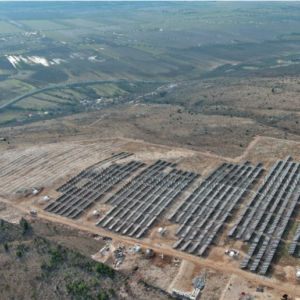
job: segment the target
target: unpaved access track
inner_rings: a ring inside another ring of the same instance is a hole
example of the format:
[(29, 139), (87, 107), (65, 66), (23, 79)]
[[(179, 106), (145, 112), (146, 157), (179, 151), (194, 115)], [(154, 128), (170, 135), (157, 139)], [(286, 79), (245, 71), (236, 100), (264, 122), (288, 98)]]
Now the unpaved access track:
[[(289, 293), (300, 298), (300, 288), (297, 288), (293, 285), (281, 283), (274, 279), (257, 275), (249, 272), (244, 271), (238, 268), (231, 267), (223, 263), (216, 262), (209, 259), (205, 259), (174, 250), (173, 249), (162, 244), (162, 247), (157, 247), (153, 245), (153, 243), (146, 242), (142, 240), (138, 240), (138, 243), (144, 248), (151, 247), (155, 252), (176, 257), (182, 260), (189, 261), (198, 266), (215, 270), (223, 273), (234, 274), (242, 277), (247, 280), (250, 280), (258, 285), (264, 286), (284, 293)], [(113, 239), (127, 244), (129, 243), (133, 244), (137, 243), (137, 240), (127, 237), (115, 234), (109, 231), (102, 230), (101, 228), (95, 226), (94, 228), (77, 224), (72, 221), (58, 217), (53, 217), (48, 214), (45, 214), (42, 209), (37, 209), (38, 217), (53, 222), (57, 222), (77, 229), (83, 231), (109, 237)], [(28, 213), (28, 209), (12, 201), (0, 198), (0, 201), (6, 203), (23, 212)]]
[[(223, 262), (217, 261), (207, 258), (203, 258), (175, 250), (169, 245), (165, 244), (160, 240), (161, 244), (155, 243), (149, 238), (138, 240), (107, 231), (88, 223), (81, 223), (78, 221), (71, 220), (45, 212), (42, 208), (34, 205), (34, 209), (37, 210), (39, 218), (63, 224), (79, 230), (112, 238), (116, 241), (120, 241), (126, 244), (134, 244), (138, 243), (144, 248), (152, 247), (155, 252), (179, 258), (192, 263), (201, 268), (207, 268), (222, 273), (239, 276), (255, 285), (273, 289), (278, 292), (291, 294), (296, 297), (300, 297), (300, 286), (298, 287), (292, 282), (282, 282), (274, 278), (260, 276), (256, 274), (248, 272)], [(293, 141), (287, 141), (268, 137), (256, 136), (247, 147), (242, 155), (235, 158), (223, 157), (212, 154), (208, 152), (200, 152), (176, 147), (176, 150), (192, 154), (198, 154), (208, 159), (215, 159), (230, 162), (239, 162), (252, 156), (252, 160), (261, 159), (268, 163), (269, 157), (273, 160), (288, 154), (289, 153), (299, 160), (300, 143)], [(140, 146), (151, 147), (162, 150), (173, 150), (175, 149), (167, 146), (150, 143), (140, 140), (136, 140), (120, 137), (115, 139), (119, 141), (128, 142), (129, 145), (136, 143)], [(0, 197), (0, 201), (9, 205), (17, 211), (28, 214), (31, 203), (20, 202), (3, 198)], [(98, 142), (108, 140), (102, 139)], [(133, 148), (138, 145), (134, 145)]]

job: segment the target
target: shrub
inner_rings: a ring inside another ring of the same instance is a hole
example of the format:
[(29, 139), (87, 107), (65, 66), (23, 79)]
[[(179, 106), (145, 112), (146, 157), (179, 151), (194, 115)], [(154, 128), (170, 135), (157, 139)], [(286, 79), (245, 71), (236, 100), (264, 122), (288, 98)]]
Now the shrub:
[(114, 278), (114, 269), (111, 268), (105, 264), (99, 262), (97, 263), (96, 263), (95, 267), (95, 271), (100, 274), (109, 276), (110, 278)]
[(33, 293), (32, 291), (31, 298), (36, 299), (37, 299), (38, 295), (37, 291), (34, 291)]
[(87, 262), (86, 265), (86, 270), (90, 272), (93, 271), (93, 268), (91, 263), (89, 262)]
[(100, 300), (107, 300), (109, 297), (106, 291), (102, 291), (97, 294), (97, 299)]
[(65, 251), (60, 248), (62, 247), (58, 246), (56, 250), (54, 250), (50, 249), (49, 251), (51, 254), (51, 262), (56, 263), (60, 261), (64, 260), (64, 253)]
[(162, 91), (161, 93), (160, 91), (160, 96), (163, 97), (165, 97), (167, 95), (167, 91)]
[(97, 286), (98, 284), (99, 283), (97, 278), (95, 276), (92, 280), (92, 282), (91, 282), (93, 286)]
[(26, 219), (22, 218), (21, 218), (20, 222), (20, 226), (22, 227), (24, 231), (27, 231), (29, 228), (30, 227), (28, 221)]
[(5, 244), (3, 245), (6, 252), (7, 250), (8, 252), (9, 247), (7, 243), (3, 243)]
[(43, 261), (41, 265), (41, 269), (47, 271), (51, 271), (57, 268), (59, 264), (60, 263), (67, 258), (67, 250), (59, 245), (57, 248), (58, 249), (49, 249), (49, 253), (51, 254), (51, 258), (49, 263), (47, 263)]
[(74, 253), (77, 258), (81, 258), (82, 259), (86, 257), (82, 254), (78, 252), (74, 252)]
[(111, 288), (110, 287), (109, 292), (112, 296), (115, 296), (116, 294), (115, 290)]
[(68, 294), (72, 294), (75, 296), (80, 296), (85, 297), (87, 294), (89, 290), (89, 288), (88, 284), (84, 280), (80, 279), (78, 280), (77, 280), (68, 284), (66, 286)]

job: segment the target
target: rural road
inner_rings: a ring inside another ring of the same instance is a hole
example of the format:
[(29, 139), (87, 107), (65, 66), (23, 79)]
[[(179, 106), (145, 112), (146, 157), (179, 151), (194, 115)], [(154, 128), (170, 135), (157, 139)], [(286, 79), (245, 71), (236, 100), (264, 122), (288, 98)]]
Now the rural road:
[[(275, 279), (261, 276), (245, 271), (241, 269), (226, 265), (227, 263), (217, 262), (210, 259), (206, 259), (191, 255), (187, 253), (174, 250), (169, 246), (163, 245), (160, 247), (156, 246), (153, 242), (142, 240), (138, 240), (124, 236), (118, 235), (95, 226), (94, 228), (76, 223), (74, 221), (65, 219), (58, 216), (53, 216), (48, 213), (45, 213), (42, 209), (36, 208), (39, 217), (49, 221), (63, 224), (79, 230), (103, 236), (111, 237), (113, 239), (128, 244), (134, 244), (139, 243), (144, 248), (151, 247), (155, 252), (179, 258), (191, 262), (196, 265), (202, 267), (212, 269), (218, 272), (234, 274), (252, 282), (259, 286), (259, 285), (285, 293), (291, 294), (300, 298), (300, 289), (293, 285), (280, 282)], [(19, 204), (1, 197), (0, 201), (6, 203), (27, 214), (29, 213), (29, 209)]]
[(30, 96), (31, 96), (50, 90), (52, 90), (64, 88), (68, 88), (74, 86), (88, 85), (93, 84), (114, 83), (122, 83), (122, 82), (138, 84), (139, 83), (157, 84), (155, 83), (164, 84), (170, 84), (170, 82), (154, 81), (146, 81), (126, 80), (101, 80), (97, 81), (84, 81), (69, 83), (53, 85), (40, 89), (35, 90), (25, 94), (19, 96), (15, 98), (0, 106), (0, 111), (10, 106), (15, 103), (20, 101)]

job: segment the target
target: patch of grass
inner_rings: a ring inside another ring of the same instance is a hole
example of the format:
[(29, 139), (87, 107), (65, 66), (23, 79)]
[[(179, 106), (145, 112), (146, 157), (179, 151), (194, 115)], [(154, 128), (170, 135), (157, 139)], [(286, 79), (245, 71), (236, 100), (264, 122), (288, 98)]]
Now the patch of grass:
[(90, 86), (97, 92), (97, 94), (101, 95), (111, 96), (127, 94), (128, 93), (124, 90), (120, 88), (116, 85), (112, 83), (111, 84), (107, 83), (109, 84), (103, 84), (94, 86)]
[(95, 27), (102, 26), (104, 25), (97, 22), (92, 21), (83, 19), (65, 19), (64, 21), (72, 26), (77, 27)]
[(61, 95), (61, 94), (53, 92), (53, 94), (52, 95), (48, 93), (44, 93), (38, 94), (32, 98), (34, 98), (40, 100), (45, 101), (48, 103), (50, 102), (54, 104), (52, 105), (63, 104), (72, 104), (72, 102), (68, 99), (63, 98)]
[(64, 34), (64, 32), (60, 31), (46, 31), (44, 32), (43, 32), (45, 36), (55, 41), (62, 42), (71, 43), (75, 43), (80, 42), (80, 39), (75, 36), (67, 35), (69, 34)]
[(16, 115), (8, 114), (2, 114), (4, 115), (0, 115), (0, 123), (10, 121), (16, 119), (17, 117)]
[(5, 89), (13, 91), (13, 95), (11, 98), (7, 98), (4, 100), (10, 100), (17, 96), (17, 95), (21, 95), (32, 91), (36, 89), (35, 88), (33, 85), (28, 84), (25, 82), (15, 79), (11, 79), (0, 82), (0, 91), (2, 88)]
[(159, 55), (163, 53), (163, 52), (155, 50), (151, 48), (142, 46), (134, 45), (130, 47), (147, 53), (154, 55)]
[(23, 32), (23, 30), (5, 21), (0, 21), (0, 34), (7, 34), (18, 33)]
[(23, 49), (19, 49), (17, 50), (10, 50), (4, 53), (6, 55), (19, 55), (24, 53), (28, 51), (29, 50)]
[(253, 66), (252, 66), (242, 66), (242, 69), (247, 70), (255, 70), (260, 68)]
[(38, 293), (39, 292), (35, 291), (33, 293), (32, 291), (31, 298), (34, 299), (38, 299)]
[(69, 27), (52, 21), (46, 20), (23, 20), (19, 22), (29, 27), (33, 30), (48, 30), (63, 29), (67, 29), (71, 27)]
[(31, 98), (32, 99), (25, 99), (20, 101), (13, 105), (12, 104), (12, 108), (15, 108), (24, 110), (28, 110), (41, 111), (49, 109), (49, 107), (55, 105), (55, 103), (51, 102), (44, 101), (39, 99), (35, 99)]

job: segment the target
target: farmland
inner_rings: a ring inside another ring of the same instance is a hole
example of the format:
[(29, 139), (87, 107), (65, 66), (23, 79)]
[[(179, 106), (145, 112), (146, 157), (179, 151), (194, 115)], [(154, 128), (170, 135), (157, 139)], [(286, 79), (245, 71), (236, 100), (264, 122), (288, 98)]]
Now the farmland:
[[(267, 3), (203, 2), (98, 2), (8, 3), (4, 6), (0, 1), (0, 107), (0, 218), (17, 225), (23, 230), (21, 246), (7, 230), (8, 225), (0, 220), (0, 234), (8, 244), (0, 248), (1, 285), (8, 299), (16, 289), (19, 296), (25, 288), (31, 292), (23, 298), (97, 299), (174, 299), (182, 296), (208, 300), (281, 299), (300, 299), (299, 280), (296, 276), (300, 250), (300, 101), (299, 4), (290, 2)], [(77, 253), (86, 264), (81, 268), (77, 259), (72, 263), (74, 250), (89, 256), (106, 270), (114, 268), (117, 279), (101, 278), (94, 266)], [(53, 252), (63, 257), (61, 267), (51, 261)], [(46, 238), (60, 245), (56, 252), (53, 244), (42, 242)], [(27, 276), (18, 289), (16, 284), (26, 272)], [(42, 243), (32, 240), (31, 233), (39, 236)], [(37, 253), (38, 275), (33, 275), (37, 265), (33, 258)], [(22, 270), (14, 275), (13, 264)], [(110, 284), (115, 284), (115, 292), (110, 292)], [(39, 285), (38, 296), (33, 290)], [(29, 231), (23, 227), (28, 221)]]
[[(96, 3), (83, 8), (78, 4), (72, 7), (67, 4), (57, 4), (57, 7), (69, 13), (56, 13), (51, 10), (51, 5), (41, 4), (32, 11), (27, 7), (17, 7), (13, 4), (8, 5), (1, 21), (0, 73), (1, 104), (27, 92), (20, 85), (19, 81), (29, 84), (31, 89), (38, 89), (52, 84), (76, 82), (91, 80), (114, 80), (121, 79), (167, 81), (171, 83), (181, 82), (206, 76), (213, 71), (218, 73), (221, 66), (238, 66), (250, 61), (254, 66), (242, 66), (245, 74), (263, 66), (271, 56), (283, 60), (292, 55), (296, 55), (299, 36), (295, 30), (298, 26), (297, 14), (298, 6), (294, 4), (294, 10), (284, 4), (273, 4), (274, 16), (267, 19), (264, 14), (269, 8), (263, 5), (257, 7), (253, 4), (249, 3), (243, 7), (222, 4), (200, 3), (181, 7), (179, 3), (171, 7), (164, 3), (160, 3), (155, 6), (151, 4), (121, 4), (113, 9), (106, 3)], [(106, 95), (99, 90), (95, 92), (100, 96)], [(43, 12), (49, 10), (47, 17)], [(14, 113), (7, 110), (8, 115)], [(28, 106), (27, 113), (31, 113)], [(77, 9), (81, 9), (80, 15)]]

